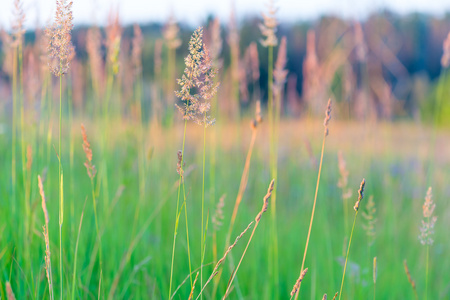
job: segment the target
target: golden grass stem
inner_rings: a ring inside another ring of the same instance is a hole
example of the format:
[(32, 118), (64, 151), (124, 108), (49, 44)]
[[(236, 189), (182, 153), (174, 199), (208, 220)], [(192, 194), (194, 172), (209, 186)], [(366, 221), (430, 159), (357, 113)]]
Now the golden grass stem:
[(414, 292), (415, 298), (417, 300), (419, 299), (416, 287), (415, 281), (413, 280), (408, 267), (406, 259), (403, 261), (405, 272), (406, 274), (409, 282)]
[(248, 224), (248, 225), (245, 230), (241, 232), (241, 234), (237, 236), (233, 244), (228, 247), (225, 252), (221, 259), (217, 262), (214, 268), (212, 273), (201, 290), (199, 294), (196, 299), (197, 300), (201, 295), (206, 287), (209, 283), (219, 272), (217, 271), (219, 267), (223, 262), (226, 258), (227, 256), (235, 246), (237, 243), (253, 224), (255, 222), (253, 221)]
[[(247, 186), (250, 167), (251, 159), (257, 134), (257, 126), (255, 126), (252, 131), (252, 135), (244, 166), (243, 172), (241, 177), (239, 189), (236, 199), (229, 227), (226, 238), (225, 245), (225, 251), (230, 245), (230, 241), (232, 232), (237, 215), (242, 198)], [(218, 285), (221, 277), (222, 271), (221, 269), (214, 284), (213, 295), (213, 299), (216, 294)]]
[(351, 232), (349, 242), (347, 249), (346, 259), (345, 260), (343, 273), (340, 290), (339, 295), (339, 300), (341, 299), (345, 276), (346, 272), (346, 268), (348, 260), (349, 253), (351, 245), (353, 234), (360, 205), (361, 200), (363, 199), (364, 193), (365, 183), (365, 179), (363, 179), (360, 185), (360, 187), (358, 193), (358, 199), (354, 206), (355, 214)]
[(192, 300), (193, 298), (193, 297), (195, 286), (196, 283), (198, 278), (199, 272), (197, 272), (196, 276), (193, 283), (190, 294), (188, 300)]
[[(323, 162), (323, 158), (325, 143), (325, 135), (324, 135), (322, 143), (322, 147), (320, 161), (319, 166), (318, 177), (317, 177), (315, 193), (312, 211), (311, 214), (310, 222), (305, 247), (301, 268), (300, 275), (303, 271), (305, 262), (310, 238), (313, 221), (315, 213), (315, 210), (318, 192), (320, 180), (322, 166)], [(301, 286), (301, 282), (297, 291), (296, 290), (295, 299), (299, 298), (298, 297)]]
[[(200, 273), (200, 286), (203, 286), (203, 266), (205, 251), (206, 251), (205, 246), (205, 241), (206, 233), (204, 227), (204, 212), (205, 190), (205, 173), (206, 151), (206, 123), (204, 124), (203, 137), (203, 159), (202, 164), (203, 162), (202, 179), (202, 214), (201, 235), (201, 252)], [(204, 114), (206, 120), (206, 111)]]
[(233, 281), (242, 262), (247, 250), (261, 219), (263, 213), (266, 212), (269, 204), (269, 198), (271, 197), (275, 182), (273, 178), (268, 188), (266, 195), (264, 196), (262, 209), (261, 210), (258, 214), (255, 219), (255, 225), (249, 239), (241, 257), (238, 264), (235, 269), (230, 279), (226, 290), (224, 295), (222, 299), (226, 299), (230, 291)]
[(60, 257), (60, 299), (63, 300), (63, 280), (64, 282), (63, 275), (62, 240), (62, 229), (64, 212), (63, 199), (64, 201), (63, 188), (62, 158), (61, 146), (62, 140), (62, 76), (59, 76), (59, 145), (58, 149), (59, 167), (59, 199), (60, 197), (59, 206), (59, 235)]
[[(301, 268), (299, 277), (303, 271), (310, 239), (311, 231), (314, 217), (320, 181), (321, 172), (323, 163), (323, 159), (325, 144), (325, 140), (328, 133), (328, 124), (331, 117), (331, 99), (329, 99), (325, 113), (324, 126), (324, 131), (322, 143), (321, 154), (318, 173), (316, 184), (315, 193), (313, 204), (308, 232), (302, 262)], [(301, 282), (295, 295), (295, 299), (298, 299), (299, 292), (301, 287)]]

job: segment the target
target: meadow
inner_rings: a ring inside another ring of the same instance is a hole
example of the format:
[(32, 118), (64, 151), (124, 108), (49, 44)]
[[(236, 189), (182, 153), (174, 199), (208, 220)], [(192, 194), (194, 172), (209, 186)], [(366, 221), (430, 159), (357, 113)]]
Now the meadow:
[[(261, 20), (261, 36), (243, 53), (235, 19), (224, 25), (215, 20), (199, 29), (191, 28), (189, 36), (182, 41), (176, 21), (170, 18), (158, 40), (145, 39), (138, 24), (128, 28), (129, 39), (114, 13), (105, 29), (93, 26), (86, 30), (84, 49), (73, 48), (71, 2), (57, 1), (56, 17), (45, 33), (37, 28), (32, 41), (25, 39), (22, 26), (25, 13), (20, 0), (16, 0), (12, 31), (2, 33), (0, 91), (0, 198), (0, 299), (334, 299), (449, 299), (450, 295), (450, 209), (448, 203), (450, 195), (450, 132), (446, 126), (447, 71), (450, 60), (450, 36), (443, 42), (442, 69), (434, 89), (427, 92), (434, 103), (417, 107), (428, 112), (428, 120), (408, 115), (394, 96), (383, 73), (371, 67), (378, 64), (358, 25), (350, 22), (344, 36), (333, 36), (326, 56), (316, 56), (315, 37), (323, 45), (320, 30), (308, 30), (306, 56), (303, 65), (303, 96), (299, 96), (285, 64), (292, 59), (285, 47), (291, 40), (277, 36), (276, 10), (271, 5)], [(145, 57), (145, 46), (153, 48), (154, 57)], [(226, 58), (221, 55), (225, 43), (229, 44)], [(341, 75), (355, 69), (353, 77)]]

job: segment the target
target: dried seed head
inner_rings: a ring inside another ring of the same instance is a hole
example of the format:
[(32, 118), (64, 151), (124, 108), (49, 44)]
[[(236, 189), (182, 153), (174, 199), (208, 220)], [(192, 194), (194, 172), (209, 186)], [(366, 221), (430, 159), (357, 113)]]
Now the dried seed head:
[(289, 71), (285, 69), (287, 60), (287, 40), (285, 36), (284, 36), (281, 41), (280, 46), (278, 50), (278, 54), (276, 63), (275, 64), (275, 68), (273, 72), (274, 78), (274, 84), (273, 86), (275, 95), (281, 96), (288, 72)]
[[(44, 211), (45, 224), (43, 227), (43, 233), (46, 247), (45, 254), (46, 252), (45, 259), (45, 263), (46, 275), (48, 280), (50, 293), (53, 291), (52, 282), (51, 262), (50, 257), (51, 253), (50, 252), (50, 248), (49, 235), (48, 228), (49, 220), (48, 211), (46, 205), (45, 192), (44, 194), (43, 184), (40, 176), (38, 174), (38, 184), (40, 195), (41, 195), (42, 205), (43, 213)], [(53, 295), (51, 294), (51, 299)]]
[(261, 218), (263, 213), (267, 211), (270, 197), (274, 188), (274, 184), (275, 182), (273, 178), (268, 188), (267, 192), (263, 200), (263, 205), (261, 210), (256, 217), (255, 220), (257, 223), (259, 222)]
[(251, 127), (254, 131), (257, 128), (258, 124), (262, 122), (261, 106), (260, 101), (261, 100), (257, 100), (256, 104), (255, 113), (255, 117), (251, 122)]
[(171, 14), (168, 21), (165, 26), (163, 33), (163, 36), (166, 41), (168, 49), (176, 49), (181, 46), (181, 39), (178, 38), (179, 27), (177, 26), (175, 18), (173, 14)]
[(357, 211), (358, 211), (360, 205), (360, 201), (362, 200), (364, 196), (365, 180), (366, 179), (363, 179), (360, 185), (360, 187), (358, 191), (358, 199), (354, 206), (354, 210)]
[(261, 44), (265, 47), (273, 47), (277, 46), (278, 40), (277, 42), (277, 38), (275, 34), (276, 32), (276, 28), (278, 24), (275, 14), (276, 14), (278, 10), (279, 9), (274, 7), (274, 1), (270, 0), (267, 6), (268, 10), (268, 14), (267, 15), (263, 13), (262, 14), (264, 20), (264, 24), (259, 24), (260, 29), (262, 34), (265, 38), (265, 40), (261, 40)]
[(83, 149), (85, 153), (87, 161), (84, 164), (87, 170), (88, 176), (92, 179), (95, 177), (96, 173), (96, 169), (94, 165), (92, 163), (92, 152), (90, 144), (87, 139), (87, 136), (84, 124), (81, 124), (81, 129), (83, 141)]
[(183, 155), (181, 150), (178, 150), (177, 155), (178, 159), (177, 166), (177, 173), (183, 178), (184, 171), (183, 169), (185, 165), (185, 163), (183, 161)]
[(407, 263), (406, 258), (403, 263), (404, 263), (404, 268), (409, 281), (411, 285), (414, 290), (416, 289), (416, 285), (414, 280), (412, 279)]
[(106, 42), (107, 54), (107, 58), (109, 65), (113, 74), (118, 74), (120, 66), (119, 57), (120, 50), (121, 46), (121, 38), (122, 30), (119, 19), (119, 15), (118, 11), (114, 12), (115, 11), (110, 11), (108, 19), (108, 24), (106, 28), (106, 35), (107, 37)]
[[(308, 270), (308, 268), (305, 268), (301, 273), (294, 286), (290, 294), (292, 298), (295, 294), (296, 294), (300, 287), (300, 285), (306, 274)], [(325, 297), (324, 295), (325, 299), (326, 299), (326, 294)]]
[(427, 191), (426, 198), (425, 196), (425, 201), (422, 207), (423, 211), (423, 214), (424, 218), (428, 218), (431, 217), (434, 211), (435, 207), (435, 203), (433, 203), (432, 196), (432, 189), (430, 186), (429, 189)]
[(447, 37), (443, 43), (443, 54), (441, 60), (441, 65), (444, 69), (445, 68), (449, 67), (450, 63), (450, 31), (447, 36)]
[(139, 25), (135, 24), (133, 28), (134, 28), (134, 36), (132, 42), (132, 60), (134, 68), (135, 74), (137, 75), (141, 73), (142, 69), (142, 53), (143, 37), (141, 29)]
[(425, 201), (422, 207), (424, 219), (422, 220), (422, 224), (420, 230), (419, 239), (422, 245), (432, 245), (434, 241), (433, 239), (434, 231), (434, 227), (437, 220), (437, 216), (432, 216), (435, 208), (435, 204), (432, 199), (432, 189), (433, 188), (429, 187), (425, 199)]
[(23, 2), (19, 0), (14, 0), (14, 10), (13, 12), (15, 19), (12, 24), (12, 30), (14, 38), (14, 41), (13, 46), (18, 47), (16, 46), (22, 45), (23, 40), (23, 36), (25, 32), (23, 25), (25, 21), (25, 13), (23, 9)]
[(331, 99), (329, 99), (328, 102), (327, 107), (325, 112), (324, 125), (324, 132), (325, 136), (327, 136), (329, 132), (328, 127), (329, 122), (331, 118)]
[(333, 300), (335, 300), (337, 298), (338, 292), (336, 292), (333, 298)]
[(88, 54), (90, 68), (93, 85), (95, 91), (100, 98), (103, 94), (104, 84), (104, 65), (101, 48), (102, 46), (102, 36), (99, 27), (93, 27), (88, 29), (86, 39), (86, 50)]
[(49, 66), (52, 72), (56, 76), (61, 76), (67, 73), (69, 69), (71, 61), (75, 54), (73, 45), (71, 39), (71, 31), (73, 27), (72, 5), (72, 1), (68, 2), (65, 0), (57, 0), (56, 3), (57, 8), (54, 23), (46, 29), (46, 34), (49, 43), (47, 48), (50, 60)]
[(192, 300), (193, 298), (195, 286), (196, 283), (199, 275), (199, 272), (197, 272), (196, 276), (193, 283), (190, 294), (188, 300)]

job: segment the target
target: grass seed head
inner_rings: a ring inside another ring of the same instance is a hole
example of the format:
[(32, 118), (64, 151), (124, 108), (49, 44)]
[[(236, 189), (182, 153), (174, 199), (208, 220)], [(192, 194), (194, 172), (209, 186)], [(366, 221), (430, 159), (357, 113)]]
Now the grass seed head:
[(263, 40), (261, 40), (261, 44), (265, 47), (273, 47), (277, 46), (278, 42), (277, 38), (275, 34), (277, 29), (278, 22), (275, 16), (279, 8), (275, 8), (273, 0), (270, 0), (267, 6), (268, 10), (267, 14), (262, 13), (264, 21), (261, 25), (260, 23), (259, 25), (262, 35), (266, 38)]
[(358, 199), (354, 206), (354, 210), (357, 211), (359, 210), (360, 203), (364, 196), (365, 180), (366, 179), (363, 179), (360, 185), (360, 187), (358, 191)]
[(281, 96), (288, 72), (289, 71), (284, 68), (286, 68), (287, 58), (287, 40), (285, 36), (284, 36), (281, 41), (280, 46), (278, 50), (278, 54), (276, 63), (275, 64), (275, 68), (273, 72), (274, 78), (274, 84), (273, 86), (275, 95)]
[(85, 153), (87, 161), (84, 164), (87, 170), (88, 175), (92, 180), (95, 176), (97, 171), (95, 167), (92, 163), (92, 150), (89, 141), (87, 140), (87, 136), (85, 128), (83, 124), (81, 124), (81, 129), (83, 141), (83, 149)]
[(433, 239), (434, 231), (434, 227), (438, 217), (432, 215), (436, 206), (432, 199), (432, 189), (433, 188), (429, 187), (425, 199), (425, 201), (422, 207), (423, 211), (423, 218), (422, 223), (420, 229), (419, 239), (422, 245), (432, 245), (434, 241)]
[(73, 58), (75, 53), (74, 51), (74, 47), (71, 40), (71, 33), (73, 26), (72, 1), (68, 2), (65, 0), (57, 0), (56, 3), (57, 8), (54, 23), (46, 29), (46, 34), (49, 43), (47, 48), (50, 60), (49, 65), (51, 72), (56, 76), (61, 76), (67, 73), (70, 66), (70, 62)]
[[(295, 294), (296, 294), (300, 287), (300, 285), (306, 274), (308, 270), (308, 268), (305, 268), (301, 273), (299, 277), (294, 285), (294, 286), (290, 294), (292, 298)], [(326, 299), (326, 294), (324, 295), (325, 299)]]
[(203, 41), (203, 30), (200, 26), (193, 34), (189, 43), (189, 53), (185, 60), (186, 67), (181, 79), (177, 79), (180, 86), (180, 90), (174, 93), (184, 102), (182, 106), (176, 105), (182, 114), (185, 120), (191, 120), (200, 125), (208, 126), (214, 124), (215, 120), (208, 115), (211, 106), (210, 102), (215, 95), (219, 84), (214, 82), (214, 78), (218, 72), (212, 65), (212, 61), (207, 48)]
[(331, 118), (331, 99), (329, 99), (327, 105), (326, 111), (325, 111), (324, 126), (324, 132), (325, 136), (327, 136), (329, 132), (328, 127), (329, 122)]
[(441, 58), (441, 66), (444, 68), (446, 68), (450, 66), (450, 31), (447, 36), (447, 37), (443, 43), (443, 54)]

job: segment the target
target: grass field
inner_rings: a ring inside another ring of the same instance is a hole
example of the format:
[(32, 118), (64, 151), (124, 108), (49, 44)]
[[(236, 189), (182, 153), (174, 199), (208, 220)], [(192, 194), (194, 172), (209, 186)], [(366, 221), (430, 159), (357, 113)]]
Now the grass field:
[[(276, 37), (277, 21), (272, 1), (260, 25), (263, 39), (259, 46), (253, 41), (242, 55), (237, 23), (233, 14), (228, 29), (226, 59), (221, 56), (223, 30), (218, 19), (192, 33), (188, 44), (182, 44), (177, 23), (172, 17), (160, 33), (165, 40), (145, 36), (137, 24), (125, 34), (114, 12), (105, 30), (90, 26), (78, 40), (85, 50), (72, 47), (72, 2), (58, 1), (55, 21), (43, 34), (36, 30), (31, 41), (24, 38), (22, 2), (16, 0), (11, 34), (2, 30), (0, 97), (0, 299), (328, 299), (450, 299), (450, 241), (447, 230), (450, 226), (450, 185), (450, 133), (445, 126), (448, 112), (446, 79), (450, 58), (450, 33), (444, 44), (440, 75), (428, 94), (419, 86), (407, 102), (396, 98), (382, 65), (395, 74), (405, 72), (392, 51), (380, 58), (378, 48), (366, 42), (361, 24), (331, 21), (329, 28), (347, 27), (341, 33), (322, 28), (305, 31), (302, 96), (298, 96), (296, 75), (288, 76), (288, 37)], [(144, 63), (144, 48), (150, 45), (155, 56), (152, 67)], [(367, 40), (387, 40), (377, 35), (366, 28)], [(425, 105), (418, 96), (433, 98)]]
[[(425, 248), (418, 241), (423, 199), (430, 184), (433, 188), (433, 198), (436, 204), (438, 220), (435, 230), (435, 242), (430, 250), (429, 299), (444, 299), (449, 292), (448, 253), (450, 245), (447, 235), (449, 212), (445, 200), (449, 192), (445, 182), (449, 179), (448, 132), (437, 132), (435, 148), (431, 140), (432, 129), (409, 123), (393, 124), (362, 124), (332, 121), (325, 154), (315, 222), (312, 230), (310, 252), (305, 264), (309, 269), (301, 289), (301, 298), (318, 299), (323, 293), (334, 294), (340, 286), (346, 237), (344, 212), (346, 208), (349, 224), (353, 218), (353, 206), (361, 178), (366, 177), (366, 196), (361, 205), (363, 211), (366, 207), (366, 199), (372, 196), (375, 204), (374, 243), (370, 247), (364, 226), (368, 223), (362, 216), (357, 221), (344, 290), (344, 299), (370, 299), (373, 293), (372, 260), (376, 255), (378, 271), (376, 285), (377, 299), (402, 299), (414, 297), (403, 267), (403, 259), (407, 260), (421, 299), (424, 292), (425, 276)], [(82, 120), (65, 125), (63, 153), (74, 153), (62, 162), (65, 167), (64, 185), (65, 195), (63, 236), (64, 280), (68, 288), (73, 284), (74, 253), (80, 217), (84, 209), (78, 252), (75, 298), (96, 298), (98, 289), (103, 298), (110, 294), (115, 278), (120, 275), (114, 295), (118, 298), (165, 298), (168, 289), (176, 197), (176, 153), (181, 141), (182, 128), (177, 126), (172, 129), (149, 127), (145, 134), (146, 159), (145, 191), (141, 200), (139, 184), (139, 165), (135, 129), (132, 124), (112, 122), (110, 129), (116, 134), (110, 136), (108, 150), (103, 153), (100, 149), (101, 125), (94, 123), (85, 123), (93, 154), (93, 162), (99, 169), (95, 182), (103, 249), (103, 279), (100, 285), (94, 217), (89, 178), (83, 165), (85, 158), (79, 126)], [(297, 278), (305, 242), (314, 192), (322, 130), (321, 121), (282, 121), (280, 129), (280, 145), (277, 224), (279, 240), (279, 294), (275, 294), (274, 277), (270, 274), (268, 258), (270, 215), (264, 215), (237, 276), (232, 298), (286, 298)], [(48, 148), (44, 137), (35, 139), (32, 165), (25, 183), (31, 187), (29, 203), (1, 201), (1, 267), (4, 280), (9, 279), (17, 297), (43, 298), (48, 293), (44, 265), (43, 217), (37, 185), (37, 174), (46, 173), (45, 188), (50, 219), (49, 233), (55, 286), (58, 279), (58, 198), (56, 160), (53, 147)], [(223, 136), (213, 148), (217, 149), (216, 169), (207, 169), (206, 206), (210, 216), (216, 211), (214, 201), (225, 194), (222, 226), (217, 227), (217, 248), (220, 255), (223, 248), (228, 224), (238, 189), (251, 132), (247, 121), (240, 124), (221, 124), (209, 129)], [(264, 122), (259, 130), (250, 168), (248, 184), (232, 236), (237, 236), (257, 214), (269, 182), (267, 126)], [(197, 125), (188, 126), (185, 159), (187, 198), (192, 259), (195, 268), (199, 265), (200, 255), (194, 241), (199, 241), (201, 185), (201, 130)], [(189, 273), (185, 232), (183, 219), (180, 224), (174, 271), (174, 282), (177, 287)], [(348, 186), (353, 192), (347, 207), (343, 207), (341, 192), (337, 185), (339, 177), (337, 150), (345, 156), (349, 173)], [(223, 265), (223, 280), (219, 283), (218, 294), (222, 294), (231, 271), (242, 253), (248, 236), (244, 235)], [(213, 268), (211, 224), (206, 239), (205, 273), (210, 274)], [(9, 150), (10, 138), (4, 134), (1, 141), (5, 154), (1, 168), (8, 171), (11, 154)], [(175, 298), (187, 298), (190, 288), (189, 279), (178, 291)], [(108, 188), (103, 187), (102, 161), (106, 163)], [(2, 198), (7, 199), (11, 188), (3, 183)], [(3, 172), (1, 182), (8, 183), (8, 172)], [(23, 186), (22, 173), (18, 172), (18, 186)], [(24, 190), (18, 190), (17, 199), (24, 199)], [(310, 157), (304, 143), (310, 143), (312, 152)], [(204, 293), (207, 298), (213, 291), (212, 285)], [(6, 298), (5, 286), (2, 282), (1, 295)], [(210, 182), (211, 172), (215, 172), (215, 182)], [(69, 298), (69, 288), (62, 298)], [(238, 141), (235, 133), (239, 130), (241, 134)], [(56, 288), (55, 296), (61, 294)]]

